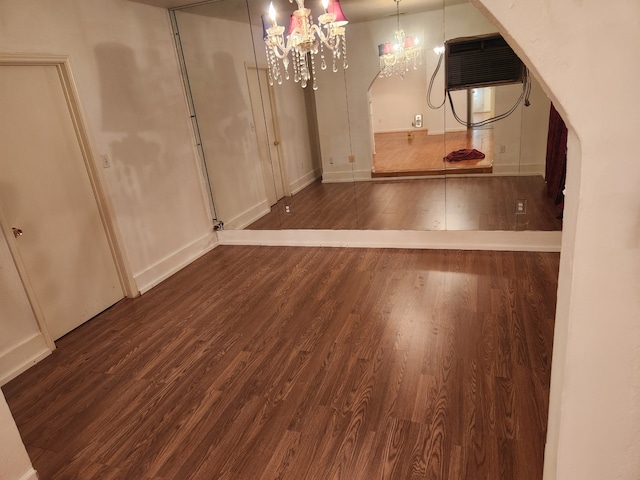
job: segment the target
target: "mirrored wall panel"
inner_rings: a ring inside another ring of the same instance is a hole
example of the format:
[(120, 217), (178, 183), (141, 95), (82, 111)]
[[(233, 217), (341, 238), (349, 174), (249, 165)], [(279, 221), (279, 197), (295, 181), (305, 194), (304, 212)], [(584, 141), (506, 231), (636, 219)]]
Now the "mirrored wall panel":
[[(191, 102), (194, 127), (201, 151), (206, 178), (211, 190), (217, 219), (223, 222), (226, 229), (251, 228), (292, 228), (291, 221), (305, 216), (305, 226), (296, 228), (357, 228), (353, 190), (340, 195), (340, 205), (349, 210), (337, 223), (334, 215), (325, 208), (321, 211), (307, 212), (298, 203), (297, 194), (306, 188), (319, 184), (323, 175), (320, 146), (322, 136), (329, 136), (329, 141), (341, 144), (334, 133), (319, 130), (318, 119), (328, 107), (335, 123), (348, 112), (344, 100), (344, 72), (329, 77), (339, 85), (342, 95), (336, 104), (318, 106), (311, 84), (305, 89), (291, 79), (278, 81), (270, 70), (265, 49), (262, 17), (266, 4), (238, 0), (222, 0), (172, 11), (174, 29), (183, 61), (185, 81)], [(353, 182), (352, 167), (347, 156), (327, 151), (336, 158), (330, 161), (336, 179), (349, 184)], [(286, 0), (280, 14), (282, 23), (292, 7)], [(338, 131), (340, 135), (348, 137), (348, 132)], [(289, 64), (289, 71), (293, 77), (293, 67)]]
[[(308, 18), (295, 13), (298, 3), (285, 0), (274, 1), (271, 13), (268, 0), (222, 0), (173, 11), (175, 28), (184, 60), (185, 78), (191, 94), (194, 121), (217, 217), (227, 229), (555, 230), (561, 230), (561, 196), (548, 186), (547, 143), (551, 105), (538, 81), (523, 67), (521, 79), (477, 85), (466, 76), (475, 67), (482, 76), (484, 63), (471, 66), (455, 57), (480, 46), (480, 54), (492, 58), (505, 42), (494, 38), (498, 30), (468, 1), (395, 0), (330, 0), (325, 8), (320, 0), (306, 0)], [(305, 26), (312, 26), (313, 42), (285, 51)], [(555, 178), (565, 172), (551, 171)], [(300, 54), (307, 47), (312, 53)]]

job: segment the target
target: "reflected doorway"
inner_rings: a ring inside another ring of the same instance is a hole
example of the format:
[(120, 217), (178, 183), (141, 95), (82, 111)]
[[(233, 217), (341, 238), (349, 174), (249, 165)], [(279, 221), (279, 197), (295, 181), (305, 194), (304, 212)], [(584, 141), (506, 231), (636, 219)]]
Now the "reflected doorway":
[(274, 205), (285, 196), (290, 195), (286, 187), (287, 183), (280, 150), (280, 138), (277, 120), (277, 112), (273, 92), (268, 82), (267, 68), (258, 68), (247, 64), (247, 77), (254, 122), (253, 126), (256, 134), (266, 194), (270, 206)]
[[(469, 99), (468, 100), (468, 104), (470, 109), (469, 116), (474, 124), (483, 122), (495, 117), (495, 92), (494, 87), (486, 87), (484, 88), (474, 88), (468, 90)], [(488, 124), (483, 128), (492, 128), (492, 124)]]
[[(453, 92), (453, 100), (462, 117), (462, 124), (447, 125), (443, 118), (442, 125), (429, 125), (429, 115), (424, 115), (427, 105), (415, 99), (425, 98), (427, 85), (425, 76), (416, 71), (414, 76), (381, 78), (377, 77), (372, 84), (369, 91), (370, 116), (372, 128), (374, 148), (372, 177), (425, 176), (451, 174), (493, 173), (493, 131), (489, 125), (478, 128), (466, 126), (467, 118), (473, 122), (491, 119), (495, 110), (493, 87)], [(474, 158), (452, 162), (445, 159), (448, 153), (464, 149), (475, 149), (485, 154), (484, 158)], [(449, 107), (443, 105), (442, 116)]]

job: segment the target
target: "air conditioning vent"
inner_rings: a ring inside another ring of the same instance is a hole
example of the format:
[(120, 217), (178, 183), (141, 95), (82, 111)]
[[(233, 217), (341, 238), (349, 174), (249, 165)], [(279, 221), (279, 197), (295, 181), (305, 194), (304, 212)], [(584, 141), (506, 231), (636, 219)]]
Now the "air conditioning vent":
[(476, 88), (523, 82), (525, 66), (501, 35), (497, 34), (486, 35), (453, 39), (446, 42), (445, 47), (446, 90), (454, 90)]

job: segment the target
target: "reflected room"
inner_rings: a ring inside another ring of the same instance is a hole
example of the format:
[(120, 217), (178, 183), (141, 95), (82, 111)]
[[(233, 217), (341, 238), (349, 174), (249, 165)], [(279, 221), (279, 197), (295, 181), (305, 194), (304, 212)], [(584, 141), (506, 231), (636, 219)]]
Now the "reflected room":
[[(554, 109), (539, 83), (484, 16), (467, 1), (395, 0), (306, 2), (306, 15), (302, 15), (294, 2), (282, 1), (266, 2), (223, 0), (171, 11), (196, 137), (216, 219), (227, 229), (269, 230), (280, 229), (546, 231), (561, 230), (566, 142), (563, 123), (554, 120)], [(314, 41), (301, 41), (306, 30)]]

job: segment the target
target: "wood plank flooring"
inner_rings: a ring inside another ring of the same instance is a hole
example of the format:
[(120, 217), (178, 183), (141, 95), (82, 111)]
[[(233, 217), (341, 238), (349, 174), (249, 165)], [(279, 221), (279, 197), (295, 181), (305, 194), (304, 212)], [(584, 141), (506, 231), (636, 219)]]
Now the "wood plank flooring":
[[(488, 177), (458, 177), (366, 182), (357, 182), (349, 184), (324, 184), (319, 180), (292, 197), (286, 197), (273, 206), (271, 212), (246, 228), (255, 230), (292, 229), (365, 229), (434, 230), (534, 230), (554, 231), (562, 229), (562, 222), (558, 217), (558, 209), (545, 194), (545, 183), (541, 176), (507, 177), (492, 176)], [(515, 199), (524, 199), (527, 203), (527, 214), (515, 215)], [(285, 214), (284, 205), (291, 206), (291, 214)]]
[[(426, 130), (412, 131), (413, 138), (409, 141), (406, 132), (381, 133), (375, 133), (375, 150), (372, 177), (435, 175), (469, 173), (491, 173), (493, 160), (493, 130), (489, 128), (476, 128), (460, 132), (450, 132), (445, 135), (428, 135)], [(468, 148), (473, 148), (485, 153), (485, 158), (481, 160), (470, 160), (458, 162), (447, 162), (442, 159), (450, 152)]]
[(140, 298), (124, 300), (61, 339), (56, 352), (5, 386), (3, 390), (40, 479), (147, 479), (324, 480), (335, 479), (540, 480), (542, 476), (559, 254), (537, 253), (222, 246), (210, 252)]

